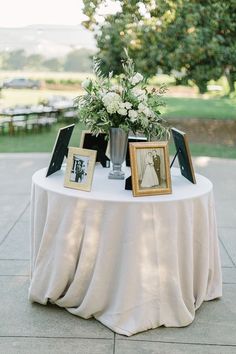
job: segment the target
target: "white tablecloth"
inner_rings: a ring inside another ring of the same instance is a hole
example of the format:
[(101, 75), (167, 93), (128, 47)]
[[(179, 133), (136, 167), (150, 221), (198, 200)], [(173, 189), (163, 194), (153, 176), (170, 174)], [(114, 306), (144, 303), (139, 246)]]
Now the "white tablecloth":
[(31, 283), (29, 291), (29, 300), (45, 304), (49, 301), (67, 309), (71, 313), (86, 318), (94, 317), (115, 332), (129, 336), (135, 333), (163, 325), (169, 327), (186, 326), (194, 320), (196, 309), (205, 301), (220, 297), (222, 293), (222, 284), (212, 184), (204, 176), (196, 175), (198, 184), (194, 185), (180, 175), (179, 170), (172, 169), (172, 185), (173, 193), (169, 195), (142, 197), (133, 197), (131, 191), (124, 190), (124, 181), (107, 179), (108, 170), (98, 166), (95, 170), (92, 192), (83, 192), (63, 187), (64, 172), (60, 171), (45, 179), (45, 168), (35, 173), (32, 180), (31, 229)]

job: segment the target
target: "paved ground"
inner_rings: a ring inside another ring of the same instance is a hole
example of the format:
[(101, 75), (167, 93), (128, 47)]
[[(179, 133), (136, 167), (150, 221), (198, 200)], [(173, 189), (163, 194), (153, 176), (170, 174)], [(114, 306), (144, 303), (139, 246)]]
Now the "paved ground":
[(206, 158), (198, 158), (194, 160), (195, 170), (213, 180), (217, 213), (223, 272), (223, 298), (203, 304), (197, 312), (195, 320), (191, 325), (185, 328), (160, 328), (142, 333), (129, 338), (115, 334), (95, 320), (84, 320), (69, 314), (66, 310), (51, 306), (44, 306), (28, 303), (27, 296), (29, 281), (29, 213), (31, 177), (34, 171), (47, 165), (50, 156), (44, 154), (0, 154), (0, 354), (43, 354), (47, 353), (111, 354), (178, 354), (182, 353), (191, 354), (197, 353), (218, 354), (236, 353), (236, 186), (236, 160), (226, 160)]

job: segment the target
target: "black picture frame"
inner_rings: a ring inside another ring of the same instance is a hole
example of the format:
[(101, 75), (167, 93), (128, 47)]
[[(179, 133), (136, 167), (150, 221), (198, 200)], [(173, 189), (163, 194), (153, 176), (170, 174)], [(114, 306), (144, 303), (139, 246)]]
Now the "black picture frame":
[(191, 182), (191, 183), (196, 184), (196, 180), (192, 162), (191, 155), (189, 147), (189, 145), (186, 133), (179, 130), (175, 128), (171, 128), (173, 138), (176, 150), (176, 154), (171, 164), (171, 168), (172, 166), (176, 157), (178, 156), (178, 160), (180, 169), (182, 175)]
[(65, 156), (67, 157), (68, 151), (68, 147), (69, 143), (75, 124), (71, 124), (71, 125), (66, 126), (59, 129), (54, 145), (51, 156), (50, 162), (46, 173), (46, 177), (47, 177), (59, 170), (60, 170)]
[(97, 152), (96, 162), (100, 162), (103, 167), (105, 168), (109, 168), (110, 166), (110, 160), (106, 155), (108, 144), (107, 135), (104, 133), (100, 133), (97, 135), (92, 134), (90, 131), (82, 131), (80, 145), (80, 147), (85, 149), (96, 150)]
[[(147, 140), (147, 138), (143, 136), (138, 137), (136, 136), (129, 136), (128, 139), (127, 151), (126, 156), (126, 166), (129, 167), (131, 166), (130, 160), (130, 156), (129, 143), (140, 142), (146, 142)], [(132, 183), (131, 174), (130, 176), (126, 178), (125, 183), (125, 189), (128, 190), (132, 190)]]
[(129, 136), (128, 138), (128, 142), (126, 156), (126, 166), (130, 167), (131, 166), (130, 162), (130, 158), (129, 143), (140, 142), (146, 142), (147, 140), (147, 138), (143, 136), (138, 137), (136, 136)]

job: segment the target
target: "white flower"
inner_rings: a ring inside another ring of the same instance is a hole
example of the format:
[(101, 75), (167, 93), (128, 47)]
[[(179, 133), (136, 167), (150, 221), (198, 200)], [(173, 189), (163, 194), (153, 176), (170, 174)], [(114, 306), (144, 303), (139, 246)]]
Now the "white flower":
[(143, 113), (146, 108), (146, 106), (142, 103), (141, 102), (138, 106), (138, 111), (141, 113)]
[(135, 122), (137, 117), (138, 117), (138, 115), (137, 111), (133, 110), (129, 110), (129, 111), (128, 115), (131, 121), (131, 122)]
[(129, 109), (133, 108), (132, 107), (132, 104), (131, 103), (126, 101), (127, 102), (121, 102), (120, 104), (120, 108)]
[(153, 111), (148, 107), (142, 103), (141, 102), (138, 106), (138, 109), (139, 113), (143, 113), (145, 116), (150, 117), (155, 117), (155, 115)]
[(108, 93), (107, 89), (103, 88), (101, 88), (98, 94), (98, 97), (99, 95), (101, 99), (102, 98)]
[(152, 113), (152, 112), (147, 106), (146, 108), (143, 112), (147, 117), (151, 117)]
[(82, 82), (82, 85), (81, 83), (82, 88), (86, 89), (90, 86), (92, 82), (91, 79), (87, 78)]
[(132, 85), (136, 85), (142, 81), (143, 80), (143, 76), (139, 73), (136, 73), (130, 80), (130, 81)]
[(122, 87), (121, 87), (118, 85), (113, 85), (110, 90), (117, 93), (118, 94), (122, 94)]
[(133, 88), (131, 91), (133, 95), (137, 97), (140, 102), (145, 101), (146, 99), (146, 95), (145, 91), (141, 90), (143, 89)]
[(117, 112), (120, 107), (121, 99), (121, 98), (117, 93), (113, 92), (109, 92), (103, 96), (102, 100), (106, 109), (108, 113), (112, 114)]
[(130, 102), (125, 102), (124, 105), (126, 109), (131, 109), (132, 105)]
[(127, 115), (127, 110), (124, 108), (119, 108), (117, 111), (118, 114), (125, 116)]
[(154, 112), (151, 110), (150, 111), (150, 117), (154, 119), (156, 117)]

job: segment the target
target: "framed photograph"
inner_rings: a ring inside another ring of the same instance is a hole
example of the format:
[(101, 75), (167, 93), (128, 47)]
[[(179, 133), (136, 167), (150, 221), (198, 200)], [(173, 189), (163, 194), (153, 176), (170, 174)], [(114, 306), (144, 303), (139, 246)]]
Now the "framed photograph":
[(64, 184), (65, 187), (86, 191), (90, 191), (91, 189), (94, 170), (96, 160), (96, 156), (97, 152), (94, 150), (84, 149), (80, 148), (70, 147), (69, 150), (66, 169)]
[(185, 133), (177, 129), (173, 128), (171, 129), (174, 142), (176, 149), (176, 154), (171, 164), (171, 166), (172, 166), (177, 155), (180, 168), (181, 174), (187, 179), (194, 184), (196, 183), (196, 180), (192, 162), (189, 146), (187, 136)]
[(54, 145), (52, 152), (50, 161), (49, 166), (46, 173), (46, 177), (47, 177), (52, 174), (61, 169), (62, 164), (65, 156), (67, 156), (69, 143), (75, 124), (71, 124), (71, 125), (63, 127), (64, 128), (59, 129)]
[(131, 163), (131, 167), (132, 189), (134, 196), (144, 196), (153, 195), (170, 194), (172, 191), (171, 186), (170, 167), (169, 162), (168, 141), (163, 141), (161, 142), (155, 142), (133, 143), (129, 144)]
[(96, 136), (89, 131), (83, 130), (81, 134), (80, 147), (83, 148), (87, 149), (96, 150), (97, 152), (96, 162), (100, 162), (101, 163), (103, 167), (105, 167), (109, 168), (110, 166), (110, 160), (106, 154), (108, 146), (108, 140), (106, 139), (106, 135), (105, 133), (101, 133)]

